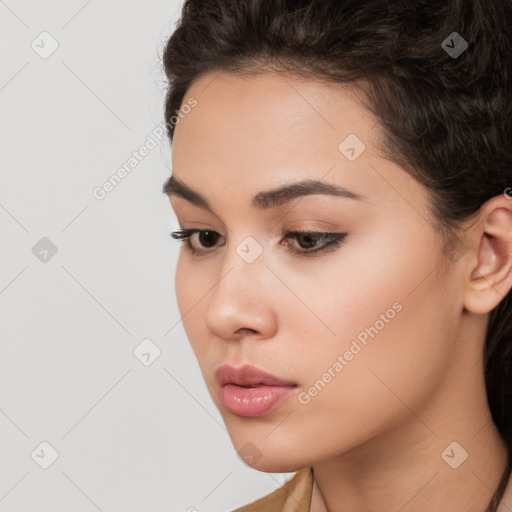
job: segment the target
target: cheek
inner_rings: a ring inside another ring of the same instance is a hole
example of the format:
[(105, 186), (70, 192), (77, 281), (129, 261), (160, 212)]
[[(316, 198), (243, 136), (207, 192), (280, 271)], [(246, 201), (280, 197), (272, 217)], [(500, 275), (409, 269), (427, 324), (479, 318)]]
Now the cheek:
[(195, 354), (199, 359), (205, 348), (208, 338), (200, 329), (204, 328), (199, 320), (202, 310), (201, 300), (208, 290), (204, 287), (205, 280), (197, 269), (188, 264), (185, 259), (185, 255), (180, 254), (176, 267), (175, 280), (175, 292), (181, 320), (188, 339)]
[[(324, 272), (315, 272), (315, 278), (303, 276), (300, 288), (310, 308), (322, 319), (322, 323), (304, 311), (303, 320), (296, 328), (302, 330), (302, 346), (296, 360), (302, 371), (305, 404), (299, 410), (303, 427), (313, 435), (319, 427), (331, 433), (332, 437), (326, 440), (326, 448), (342, 431), (347, 434), (340, 442), (360, 441), (409, 416), (411, 409), (417, 411), (433, 393), (453, 358), (455, 321), (458, 306), (450, 295), (450, 285), (435, 270), (438, 256), (431, 252), (424, 236), (412, 232), (389, 244), (384, 234), (371, 236), (372, 247), (354, 243), (354, 249), (340, 253), (339, 264), (324, 267)], [(315, 326), (308, 331), (305, 327), (309, 322)]]

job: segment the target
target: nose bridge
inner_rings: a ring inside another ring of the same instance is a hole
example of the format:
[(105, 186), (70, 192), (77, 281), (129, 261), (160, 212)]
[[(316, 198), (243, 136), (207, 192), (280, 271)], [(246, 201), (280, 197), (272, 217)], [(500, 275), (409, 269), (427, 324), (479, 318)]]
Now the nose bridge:
[(219, 275), (210, 295), (205, 319), (208, 327), (214, 334), (226, 338), (235, 336), (236, 331), (242, 328), (260, 331), (266, 330), (272, 322), (272, 305), (269, 292), (264, 283), (268, 281), (268, 270), (265, 265), (263, 255), (263, 247), (251, 237), (246, 237), (239, 242), (229, 247), (219, 271)]
[(238, 237), (232, 236), (232, 242), (228, 243), (226, 252), (222, 266), (221, 276), (225, 276), (225, 279), (232, 280), (236, 277), (235, 288), (234, 292), (239, 292), (241, 288), (247, 287), (247, 291), (251, 291), (251, 283), (255, 285), (260, 284), (264, 279), (265, 275), (268, 271), (264, 263), (264, 246), (254, 236), (247, 234)]
[(227, 303), (231, 302), (242, 305), (246, 302), (251, 301), (254, 294), (259, 292), (263, 294), (264, 290), (261, 284), (265, 281), (264, 274), (269, 269), (266, 269), (262, 252), (256, 257), (255, 252), (256, 248), (255, 241), (244, 239), (242, 241), (230, 246), (226, 252), (219, 277), (218, 285), (214, 291), (215, 299), (223, 301)]

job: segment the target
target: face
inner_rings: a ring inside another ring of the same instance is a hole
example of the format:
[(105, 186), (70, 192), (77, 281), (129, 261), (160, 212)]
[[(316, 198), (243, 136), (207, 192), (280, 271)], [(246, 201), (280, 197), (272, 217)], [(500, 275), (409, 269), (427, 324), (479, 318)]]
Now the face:
[[(205, 199), (209, 209), (174, 192), (169, 198), (181, 228), (201, 230), (182, 243), (174, 281), (181, 318), (211, 396), (221, 413), (236, 450), (257, 470), (286, 473), (340, 455), (411, 421), (410, 409), (418, 412), (429, 403), (454, 360), (455, 317), (462, 307), (453, 277), (440, 271), (444, 258), (439, 237), (432, 228), (426, 189), (398, 166), (380, 157), (377, 147), (381, 134), (377, 119), (361, 106), (353, 89), (271, 73), (241, 78), (223, 73), (205, 75), (188, 89), (184, 102), (192, 96), (198, 104), (177, 123), (172, 150), (173, 176)], [(308, 180), (345, 189), (339, 196), (325, 190), (291, 187), (292, 194), (263, 195)], [(281, 381), (263, 378), (255, 372), (235, 372), (250, 366), (268, 373)], [(219, 375), (217, 370), (227, 364), (235, 370)]]

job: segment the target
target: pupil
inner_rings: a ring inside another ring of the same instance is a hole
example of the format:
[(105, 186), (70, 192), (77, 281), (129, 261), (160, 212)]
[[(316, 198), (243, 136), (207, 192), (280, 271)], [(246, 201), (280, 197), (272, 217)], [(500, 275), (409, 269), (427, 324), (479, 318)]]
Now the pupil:
[[(201, 245), (208, 247), (209, 247), (208, 242), (208, 238), (210, 238), (210, 244), (214, 244), (215, 240), (214, 241), (215, 237), (211, 231), (204, 231), (204, 232), (200, 234), (200, 239)], [(204, 242), (206, 238), (206, 243), (204, 243)], [(213, 240), (211, 240), (212, 239), (213, 237)]]
[[(306, 244), (308, 247), (306, 248), (308, 248), (315, 245), (311, 242), (312, 238), (311, 235), (304, 234), (300, 234), (302, 235), (299, 235), (299, 240), (306, 240)], [(303, 245), (302, 242), (301, 245)], [(309, 239), (309, 243), (308, 241)]]

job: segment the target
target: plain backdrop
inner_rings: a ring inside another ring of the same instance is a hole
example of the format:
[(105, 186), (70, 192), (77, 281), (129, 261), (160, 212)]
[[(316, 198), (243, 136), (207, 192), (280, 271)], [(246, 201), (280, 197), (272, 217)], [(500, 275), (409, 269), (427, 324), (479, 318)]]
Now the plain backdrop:
[[(1, 231), (0, 268), (0, 511), (55, 512), (115, 511), (132, 512), (226, 512), (277, 489), (292, 474), (267, 474), (250, 469), (237, 455), (219, 414), (208, 393), (183, 328), (175, 298), (174, 275), (179, 243), (168, 235), (178, 225), (161, 187), (171, 172), (171, 146), (161, 131), (166, 85), (160, 64), (162, 50), (180, 15), (182, 2), (171, 0), (0, 0), (0, 227)], [(113, 187), (101, 187), (123, 166), (131, 170)], [(130, 157), (144, 145), (149, 149), (136, 165), (126, 167)]]

